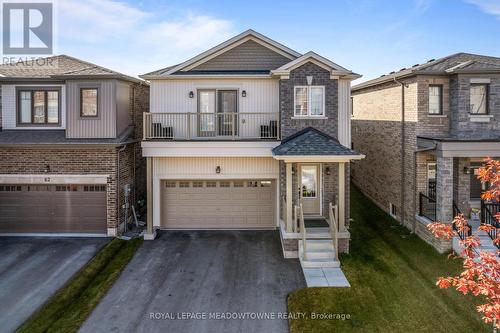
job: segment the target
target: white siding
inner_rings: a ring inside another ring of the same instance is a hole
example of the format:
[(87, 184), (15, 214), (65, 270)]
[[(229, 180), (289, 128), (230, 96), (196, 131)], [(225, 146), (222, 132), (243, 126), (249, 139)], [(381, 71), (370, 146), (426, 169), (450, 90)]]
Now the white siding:
[(338, 136), (339, 142), (343, 145), (347, 147), (351, 147), (351, 96), (350, 92), (351, 88), (350, 80), (339, 80), (338, 107)]
[[(190, 112), (197, 112), (197, 99), (196, 95), (197, 89), (238, 89), (240, 93), (238, 95), (239, 112), (279, 112), (279, 81), (272, 79), (201, 79), (199, 80), (152, 80), (150, 88), (150, 108), (151, 112), (177, 112), (181, 113)], [(188, 94), (192, 90), (195, 94), (195, 98), (189, 98)], [(247, 97), (241, 97), (241, 90), (247, 91)]]
[[(153, 158), (153, 226), (160, 226), (160, 185), (162, 179), (277, 179), (279, 178), (279, 162), (270, 157), (266, 158), (253, 157), (231, 158), (217, 157), (201, 158), (187, 157), (185, 158)], [(221, 166), (221, 173), (217, 175), (215, 171), (217, 166)]]
[(66, 126), (66, 89), (65, 85), (49, 84), (42, 85), (40, 84), (27, 84), (25, 85), (2, 85), (2, 97), (1, 101), (2, 105), (1, 109), (2, 115), (2, 125), (3, 129), (16, 129), (16, 97), (16, 87), (23, 87), (21, 86), (34, 87), (38, 86), (41, 87), (47, 86), (56, 87), (61, 87), (61, 125), (52, 127), (45, 126), (41, 127), (18, 127), (24, 129), (42, 130), (53, 129), (64, 129)]

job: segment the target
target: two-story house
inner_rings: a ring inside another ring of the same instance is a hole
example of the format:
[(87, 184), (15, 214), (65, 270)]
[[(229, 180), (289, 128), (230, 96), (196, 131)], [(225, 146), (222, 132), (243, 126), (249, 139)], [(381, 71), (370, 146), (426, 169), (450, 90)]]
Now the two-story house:
[(301, 252), (311, 243), (310, 253), (321, 248), (321, 244), (312, 244), (323, 240), (325, 253), (299, 256), (310, 260), (336, 261), (335, 247), (348, 252), (349, 188), (349, 161), (363, 157), (350, 148), (350, 84), (358, 75), (313, 52), (301, 54), (254, 31), (249, 30), (180, 64), (142, 75), (150, 84), (150, 112), (145, 114), (144, 125), (143, 155), (147, 160), (148, 214), (148, 238), (154, 238), (156, 229), (279, 229), (285, 257), (295, 257), (299, 255), (299, 239), (304, 241)]
[(17, 235), (39, 234), (90, 235), (117, 235), (119, 226), (127, 216), (125, 202), (127, 197), (129, 206), (145, 196), (145, 166), (141, 161), (140, 139), (142, 135), (142, 113), (148, 109), (149, 86), (145, 82), (69, 56), (63, 55), (0, 66), (1, 102), (0, 125), (0, 234)]
[(353, 87), (353, 140), (354, 148), (366, 155), (366, 159), (355, 164), (352, 169), (352, 176), (355, 183), (383, 209), (442, 252), (451, 249), (451, 242), (436, 239), (425, 227), (432, 221), (451, 222), (456, 214), (460, 212), (471, 218), (472, 229), (475, 233), (479, 222), (494, 223), (494, 216), (498, 210), (498, 204), (481, 202), (480, 197), (482, 186), (475, 172), (487, 156), (494, 158), (500, 156), (500, 58), (463, 53), (459, 53), (400, 70), (360, 84)]

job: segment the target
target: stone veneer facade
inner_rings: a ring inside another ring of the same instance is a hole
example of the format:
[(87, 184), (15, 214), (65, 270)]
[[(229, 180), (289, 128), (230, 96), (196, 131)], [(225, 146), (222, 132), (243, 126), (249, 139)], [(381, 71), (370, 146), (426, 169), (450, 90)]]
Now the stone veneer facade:
[[(309, 127), (315, 128), (333, 137), (338, 138), (338, 79), (330, 79), (330, 72), (313, 63), (308, 62), (290, 72), (289, 79), (281, 79), (279, 84), (280, 102), (281, 138), (285, 139), (303, 129)], [(317, 119), (300, 119), (294, 117), (294, 86), (307, 86), (307, 76), (313, 76), (312, 86), (325, 86), (325, 118)], [(338, 200), (338, 165), (335, 163), (317, 163), (321, 164), (322, 194), (322, 215), (328, 217), (328, 211), (329, 203)], [(346, 226), (349, 227), (349, 202), (350, 198), (349, 169), (349, 164), (346, 162), (346, 180), (345, 184), (346, 192), (345, 212)], [(280, 193), (286, 193), (286, 170), (284, 162), (280, 162)], [(283, 246), (285, 251), (297, 251), (297, 240), (283, 240)], [(349, 246), (349, 239), (339, 239), (339, 252), (348, 252)], [(292, 189), (298, 189), (298, 172), (292, 178)], [(293, 202), (298, 202), (299, 196), (299, 190), (293, 190)], [(328, 167), (330, 170), (330, 175), (326, 175), (324, 171)], [(298, 170), (298, 164), (293, 162), (293, 167)]]
[[(455, 75), (451, 76), (435, 75), (416, 75), (411, 77), (399, 80), (407, 85), (405, 91), (404, 129), (402, 120), (401, 103), (401, 85), (394, 82), (384, 83), (353, 91), (352, 141), (354, 150), (366, 155), (366, 159), (352, 163), (352, 181), (370, 198), (385, 211), (389, 213), (389, 202), (396, 206), (395, 218), (441, 252), (445, 252), (451, 249), (451, 242), (437, 239), (426, 229), (427, 220), (417, 217), (419, 210), (419, 192), (427, 194), (427, 163), (437, 163), (437, 194), (437, 220), (451, 221), (453, 213), (452, 206), (454, 201), (463, 212), (468, 212), (470, 208), (468, 201), (470, 177), (461, 171), (470, 165), (470, 158), (449, 158), (437, 157), (428, 152), (417, 152), (417, 137), (440, 137), (455, 136), (465, 138), (490, 138), (500, 136), (500, 75)], [(489, 104), (491, 120), (485, 123), (472, 122), (468, 114), (470, 79), (475, 78), (487, 78), (491, 79)], [(428, 89), (430, 84), (443, 86), (443, 111), (441, 115), (429, 115), (428, 110), (429, 105)], [(405, 183), (404, 198), (401, 194), (403, 179)], [(401, 143), (404, 130), (404, 147)], [(404, 205), (404, 217), (400, 212)]]

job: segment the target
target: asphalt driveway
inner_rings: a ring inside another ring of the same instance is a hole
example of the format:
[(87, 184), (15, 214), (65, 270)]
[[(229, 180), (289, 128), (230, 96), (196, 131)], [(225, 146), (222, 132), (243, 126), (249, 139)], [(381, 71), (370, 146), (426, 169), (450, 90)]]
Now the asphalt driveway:
[[(144, 243), (112, 288), (83, 325), (81, 332), (285, 332), (289, 331), (287, 320), (277, 319), (279, 313), (287, 312), (286, 301), (287, 294), (306, 285), (298, 259), (283, 259), (278, 231), (176, 231), (162, 233), (157, 240)], [(267, 316), (268, 319), (253, 319), (255, 315)], [(245, 319), (228, 319), (236, 314)], [(197, 319), (189, 318), (197, 315)]]
[(46, 238), (18, 237), (0, 237), (0, 332), (12, 332), (18, 327), (49, 298), (61, 287), (105, 245), (110, 240), (106, 238)]

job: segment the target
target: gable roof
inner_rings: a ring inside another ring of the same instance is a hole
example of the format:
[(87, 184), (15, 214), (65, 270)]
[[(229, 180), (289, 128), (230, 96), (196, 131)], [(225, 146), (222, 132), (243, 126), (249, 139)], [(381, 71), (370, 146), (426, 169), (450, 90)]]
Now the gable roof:
[(340, 144), (338, 140), (312, 127), (307, 127), (282, 141), (280, 145), (276, 147), (272, 150), (274, 156), (329, 156), (333, 155), (350, 156), (359, 156), (360, 154)]
[(308, 62), (312, 62), (330, 71), (332, 75), (336, 75), (348, 77), (354, 79), (361, 77), (361, 75), (355, 73), (339, 65), (324, 57), (323, 57), (312, 51), (310, 51), (305, 54), (299, 57), (292, 61), (287, 63), (280, 67), (276, 69), (271, 71), (272, 74), (279, 75), (285, 75), (290, 73), (290, 71)]
[(229, 50), (250, 40), (257, 42), (274, 51), (277, 52), (291, 60), (292, 60), (302, 55), (301, 54), (255, 31), (250, 29), (212, 48), (180, 64), (155, 71), (146, 74), (140, 75), (141, 78), (150, 79), (160, 78), (171, 75), (177, 72), (185, 71), (193, 68)]
[(500, 58), (488, 56), (466, 53), (457, 53), (438, 59), (432, 59), (423, 64), (416, 64), (409, 68), (404, 68), (398, 71), (395, 71), (372, 80), (367, 81), (352, 87), (353, 91), (373, 86), (391, 81), (395, 79), (407, 77), (420, 74), (435, 75), (447, 75), (461, 73), (485, 73), (500, 72)]
[(88, 78), (114, 78), (132, 82), (138, 83), (143, 81), (92, 63), (88, 62), (66, 55), (58, 55), (39, 59), (19, 62), (11, 64), (4, 64), (0, 65), (0, 80), (4, 81), (26, 79), (65, 79)]

